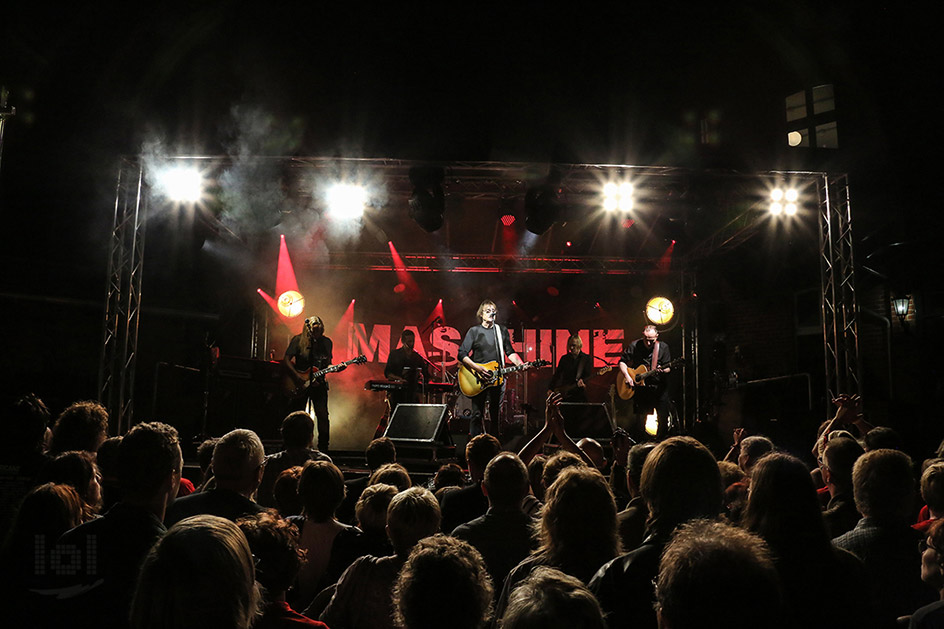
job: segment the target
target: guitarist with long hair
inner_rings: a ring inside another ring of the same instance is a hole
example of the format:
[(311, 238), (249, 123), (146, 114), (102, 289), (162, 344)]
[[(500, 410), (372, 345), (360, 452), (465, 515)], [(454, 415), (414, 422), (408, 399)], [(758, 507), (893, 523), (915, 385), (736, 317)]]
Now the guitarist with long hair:
[[(506, 359), (518, 367), (524, 364), (512, 347), (508, 330), (495, 324), (498, 311), (496, 304), (490, 300), (485, 300), (480, 305), (476, 313), (480, 323), (468, 330), (458, 351), (458, 359), (466, 368), (485, 379), (491, 376), (491, 372), (481, 364), (497, 361), (500, 366), (504, 365)], [(484, 432), (484, 414), (487, 403), (490, 416), (490, 428), (489, 433), (497, 437), (499, 433), (501, 405), (504, 397), (505, 385), (486, 387), (481, 393), (470, 398), (473, 412), (470, 424), (470, 435), (475, 436)], [(501, 334), (496, 336), (496, 330)]]
[[(622, 353), (618, 366), (625, 384), (635, 390), (635, 412), (637, 419), (642, 418), (640, 426), (644, 426), (645, 417), (655, 409), (658, 420), (657, 440), (661, 440), (668, 436), (668, 419), (671, 403), (668, 387), (668, 373), (672, 370), (668, 363), (672, 362), (668, 344), (658, 340), (659, 332), (655, 325), (646, 325), (643, 331), (643, 337), (632, 341)], [(629, 370), (635, 370), (642, 365), (650, 372), (657, 372), (646, 378), (644, 384), (637, 383)]]
[(291, 339), (285, 353), (283, 361), (293, 383), (303, 393), (294, 395), (289, 404), (289, 411), (306, 410), (309, 402), (317, 420), (318, 448), (321, 452), (328, 452), (330, 427), (328, 413), (328, 382), (322, 377), (308, 385), (308, 379), (312, 370), (324, 369), (330, 365), (333, 357), (333, 341), (324, 334), (325, 327), (321, 318), (317, 316), (306, 318), (303, 331)]

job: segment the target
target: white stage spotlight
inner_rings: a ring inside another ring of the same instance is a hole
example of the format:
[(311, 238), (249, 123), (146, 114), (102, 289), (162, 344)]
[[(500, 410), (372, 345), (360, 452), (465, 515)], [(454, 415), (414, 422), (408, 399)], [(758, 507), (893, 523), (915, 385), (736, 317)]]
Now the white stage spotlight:
[(602, 206), (607, 212), (612, 212), (618, 209), (623, 212), (628, 212), (632, 210), (634, 203), (633, 199), (634, 187), (631, 183), (625, 182), (618, 184), (614, 182), (609, 182), (603, 186), (603, 201)]
[(368, 199), (367, 192), (361, 185), (338, 183), (330, 187), (327, 193), (327, 209), (329, 214), (340, 219), (352, 219), (360, 217), (363, 213)]
[(202, 199), (204, 186), (204, 177), (202, 172), (195, 168), (187, 166), (172, 166), (161, 170), (157, 174), (157, 186), (161, 193), (169, 199), (179, 203), (196, 203)]

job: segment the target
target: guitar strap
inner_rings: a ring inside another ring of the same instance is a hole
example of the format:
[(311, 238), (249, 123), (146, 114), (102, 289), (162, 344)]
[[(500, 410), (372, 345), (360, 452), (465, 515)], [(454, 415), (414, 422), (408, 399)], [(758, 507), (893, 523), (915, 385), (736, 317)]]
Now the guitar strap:
[(501, 331), (500, 326), (496, 323), (494, 323), (494, 327), (496, 336), (496, 340), (498, 351), (499, 356), (498, 357), (499, 369), (503, 368), (505, 363), (504, 362), (505, 357), (503, 349), (503, 344)]
[(658, 367), (659, 347), (659, 342), (657, 339), (654, 343), (653, 347), (651, 363), (651, 371), (656, 371)]

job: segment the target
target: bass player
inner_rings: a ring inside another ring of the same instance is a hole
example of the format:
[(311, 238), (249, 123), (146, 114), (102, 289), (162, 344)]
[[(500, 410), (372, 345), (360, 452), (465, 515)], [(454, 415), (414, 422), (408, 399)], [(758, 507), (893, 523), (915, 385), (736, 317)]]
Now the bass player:
[(572, 335), (567, 342), (567, 353), (561, 357), (549, 385), (549, 390), (556, 390), (562, 394), (564, 402), (584, 403), (588, 401), (585, 385), (585, 380), (592, 375), (592, 360), (590, 356), (582, 351), (583, 341), (578, 335)]

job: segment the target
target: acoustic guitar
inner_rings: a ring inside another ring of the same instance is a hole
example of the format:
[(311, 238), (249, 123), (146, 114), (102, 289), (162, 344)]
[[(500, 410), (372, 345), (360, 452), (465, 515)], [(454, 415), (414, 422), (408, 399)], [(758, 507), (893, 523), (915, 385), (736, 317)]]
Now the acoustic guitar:
[(534, 367), (539, 368), (549, 365), (549, 361), (541, 359), (502, 369), (497, 361), (493, 361), (479, 365), (489, 370), (489, 376), (484, 376), (468, 369), (465, 365), (460, 363), (458, 375), (458, 379), (461, 392), (468, 397), (474, 397), (488, 388), (499, 386), (503, 383), (505, 375)]
[[(641, 386), (645, 386), (645, 380), (654, 375), (662, 373), (664, 369), (673, 367), (684, 362), (684, 358), (679, 358), (670, 362), (665, 366), (654, 371), (647, 369), (646, 365), (640, 365), (635, 369), (627, 367), (627, 371), (633, 379), (637, 387)], [(618, 396), (624, 400), (632, 399), (637, 389), (627, 384), (621, 372), (619, 372), (616, 379), (617, 391)]]
[[(290, 377), (286, 379), (286, 392), (293, 397), (305, 394), (312, 383), (318, 383), (320, 378), (330, 373), (338, 372), (349, 365), (366, 363), (367, 360), (365, 355), (361, 355), (344, 362), (329, 366), (323, 369), (310, 373), (307, 380), (300, 384), (298, 384)], [(307, 372), (296, 372), (301, 375)]]

